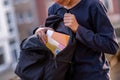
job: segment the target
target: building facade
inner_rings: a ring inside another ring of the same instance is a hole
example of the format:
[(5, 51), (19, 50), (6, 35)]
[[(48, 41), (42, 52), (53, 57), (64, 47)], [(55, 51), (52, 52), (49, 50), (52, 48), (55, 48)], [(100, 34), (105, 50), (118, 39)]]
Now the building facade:
[(19, 33), (20, 38), (20, 42), (21, 41), (27, 37), (31, 34), (32, 34), (32, 32), (35, 28), (41, 26), (39, 25), (43, 25), (45, 24), (45, 20), (47, 16), (47, 10), (49, 5), (50, 7), (50, 3), (51, 5), (52, 0), (47, 1), (49, 0), (13, 0), (14, 4), (13, 2), (15, 10), (15, 15), (17, 23), (18, 28), (20, 35)]
[(11, 65), (14, 66), (14, 65), (17, 61), (17, 58), (19, 50), (19, 39), (16, 23), (14, 11), (14, 8), (11, 0), (0, 0), (0, 72), (10, 67)]
[(15, 15), (18, 28), (19, 32), (20, 40), (21, 41), (27, 37), (31, 34), (32, 34), (32, 29), (33, 29), (38, 26), (39, 22), (40, 23), (37, 13), (36, 9), (36, 5), (35, 0), (13, 0), (13, 2), (15, 10)]
[[(38, 16), (39, 24), (40, 25), (44, 25), (46, 17), (47, 17), (47, 9), (46, 0), (42, 1), (44, 0), (35, 0), (36, 8)], [(51, 2), (51, 0), (49, 0), (47, 3)]]
[(118, 0), (101, 0), (104, 4), (106, 7), (107, 8), (109, 17), (115, 29), (119, 43), (120, 45), (120, 1)]

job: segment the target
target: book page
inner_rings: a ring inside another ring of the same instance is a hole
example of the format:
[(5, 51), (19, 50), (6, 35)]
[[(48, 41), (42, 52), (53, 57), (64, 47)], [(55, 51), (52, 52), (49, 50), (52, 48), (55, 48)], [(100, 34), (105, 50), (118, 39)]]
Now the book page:
[(56, 55), (66, 47), (68, 43), (69, 39), (70, 36), (65, 34), (53, 31), (49, 30), (47, 32), (47, 38), (48, 42), (47, 40), (46, 46), (55, 54), (53, 55)]

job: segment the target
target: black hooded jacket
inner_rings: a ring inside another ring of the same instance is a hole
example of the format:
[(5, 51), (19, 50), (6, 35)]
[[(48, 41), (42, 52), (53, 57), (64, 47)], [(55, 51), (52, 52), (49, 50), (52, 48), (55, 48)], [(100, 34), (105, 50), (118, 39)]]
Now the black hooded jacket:
[(23, 80), (67, 80), (71, 79), (72, 71), (72, 60), (74, 53), (74, 51), (76, 46), (76, 42), (74, 36), (74, 35), (70, 29), (65, 27), (62, 20), (59, 16), (55, 15), (51, 15), (53, 16), (49, 16), (46, 21), (46, 25), (48, 25), (49, 23), (50, 27), (56, 26), (54, 27), (55, 31), (70, 35), (70, 38), (67, 47), (62, 50), (62, 51), (58, 53), (56, 57), (54, 57), (53, 53), (42, 43), (40, 41), (36, 35), (33, 35), (22, 41), (21, 45), (21, 49), (19, 61), (16, 68), (15, 73)]

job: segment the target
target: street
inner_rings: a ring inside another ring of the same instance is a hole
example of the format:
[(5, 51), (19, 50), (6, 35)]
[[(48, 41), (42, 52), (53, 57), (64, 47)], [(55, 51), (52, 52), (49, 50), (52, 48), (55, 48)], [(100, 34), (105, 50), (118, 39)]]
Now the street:
[[(12, 70), (11, 68), (7, 70), (2, 73), (0, 73), (0, 80), (20, 80), (18, 79), (17, 79), (15, 74), (13, 70), (13, 68)], [(110, 75), (112, 79), (110, 80), (120, 80), (120, 62), (119, 62), (111, 68), (111, 74)]]
[(12, 80), (12, 78), (16, 76), (14, 73), (13, 68), (12, 70), (11, 68), (1, 73), (0, 74), (0, 80)]

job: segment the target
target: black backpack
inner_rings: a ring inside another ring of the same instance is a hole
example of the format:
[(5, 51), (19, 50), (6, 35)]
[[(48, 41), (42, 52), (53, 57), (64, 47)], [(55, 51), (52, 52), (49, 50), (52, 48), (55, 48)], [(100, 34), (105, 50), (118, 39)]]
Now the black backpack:
[(67, 47), (60, 52), (58, 53), (56, 57), (54, 57), (53, 53), (42, 43), (40, 41), (36, 35), (33, 35), (22, 41), (21, 46), (21, 50), (18, 64), (17, 65), (15, 72), (22, 80), (70, 80), (72, 76), (72, 64), (73, 64), (72, 60), (74, 53), (74, 51), (76, 47), (76, 41), (74, 37), (74, 33), (69, 28), (64, 26), (63, 20), (60, 16), (56, 15), (51, 15), (46, 19), (46, 23), (45, 25), (52, 28), (56, 31), (62, 33), (70, 35), (70, 39), (68, 44)]

